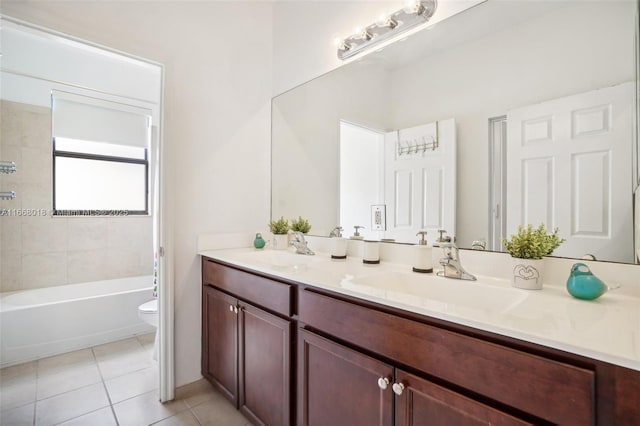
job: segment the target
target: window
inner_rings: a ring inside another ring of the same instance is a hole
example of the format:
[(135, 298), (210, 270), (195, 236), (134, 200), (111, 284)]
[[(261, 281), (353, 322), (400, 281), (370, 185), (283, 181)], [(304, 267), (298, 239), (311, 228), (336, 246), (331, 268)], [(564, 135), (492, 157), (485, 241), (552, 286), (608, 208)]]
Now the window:
[(53, 154), (54, 162), (54, 215), (89, 215), (104, 214), (115, 215), (148, 214), (148, 174), (149, 166), (147, 149), (143, 148), (61, 138), (55, 138)]
[(149, 213), (149, 161), (150, 115), (147, 110), (120, 103), (55, 91), (52, 96), (53, 144), (53, 215), (128, 215)]

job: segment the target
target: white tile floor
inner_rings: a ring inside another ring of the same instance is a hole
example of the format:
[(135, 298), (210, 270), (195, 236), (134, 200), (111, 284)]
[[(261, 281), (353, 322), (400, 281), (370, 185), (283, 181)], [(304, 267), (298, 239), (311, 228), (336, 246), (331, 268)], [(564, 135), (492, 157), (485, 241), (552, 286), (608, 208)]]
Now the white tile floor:
[(158, 425), (171, 426), (192, 425), (247, 426), (251, 423), (204, 379), (177, 389), (175, 400), (164, 404), (157, 402), (158, 368), (152, 356), (154, 334), (148, 334), (7, 368), (0, 369), (0, 426), (44, 425), (109, 426), (139, 426)]

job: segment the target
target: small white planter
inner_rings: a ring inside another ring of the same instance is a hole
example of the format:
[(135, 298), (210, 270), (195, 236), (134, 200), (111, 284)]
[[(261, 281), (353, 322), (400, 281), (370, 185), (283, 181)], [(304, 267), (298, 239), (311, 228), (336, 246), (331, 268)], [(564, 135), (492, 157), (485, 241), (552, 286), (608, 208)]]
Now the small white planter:
[(543, 283), (543, 266), (544, 262), (543, 259), (527, 259), (513, 258), (512, 256), (512, 285), (517, 288), (532, 290), (538, 290), (542, 289)]
[(288, 246), (288, 235), (286, 234), (276, 234), (274, 235), (273, 236), (273, 248), (279, 250), (283, 250), (287, 248)]

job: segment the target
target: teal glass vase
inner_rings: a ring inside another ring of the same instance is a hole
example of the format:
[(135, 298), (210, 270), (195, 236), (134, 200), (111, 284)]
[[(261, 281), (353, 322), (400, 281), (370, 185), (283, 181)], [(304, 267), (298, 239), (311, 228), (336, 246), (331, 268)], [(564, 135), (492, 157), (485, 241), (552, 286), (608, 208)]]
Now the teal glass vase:
[(607, 285), (605, 283), (592, 273), (588, 266), (582, 263), (577, 263), (572, 266), (571, 272), (566, 285), (567, 290), (573, 297), (584, 300), (593, 300), (603, 295), (608, 289)]
[(256, 249), (263, 249), (266, 243), (261, 234), (260, 233), (256, 233), (256, 235), (253, 244)]

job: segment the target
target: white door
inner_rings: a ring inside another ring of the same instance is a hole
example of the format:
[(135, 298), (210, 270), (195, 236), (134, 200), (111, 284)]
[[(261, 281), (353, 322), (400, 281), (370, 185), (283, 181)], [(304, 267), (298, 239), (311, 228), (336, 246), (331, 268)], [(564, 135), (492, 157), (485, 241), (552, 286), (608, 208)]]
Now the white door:
[[(544, 223), (550, 230), (558, 226), (561, 236), (567, 239), (553, 254), (559, 256), (578, 257), (591, 253), (599, 260), (612, 260), (633, 262), (632, 183), (631, 173), (633, 125), (633, 82), (619, 85), (583, 93), (509, 111), (507, 115), (507, 194), (507, 235), (516, 232), (518, 225)], [(628, 163), (629, 167), (615, 167), (612, 165)]]
[[(455, 236), (456, 168), (456, 128), (454, 118), (385, 134), (385, 201), (387, 205), (387, 230), (386, 237), (402, 241), (417, 241), (416, 233), (421, 230), (427, 230), (427, 238), (430, 243), (436, 240), (438, 229), (445, 229), (448, 235)], [(422, 143), (429, 143), (437, 140), (437, 148), (424, 150), (420, 148)]]

